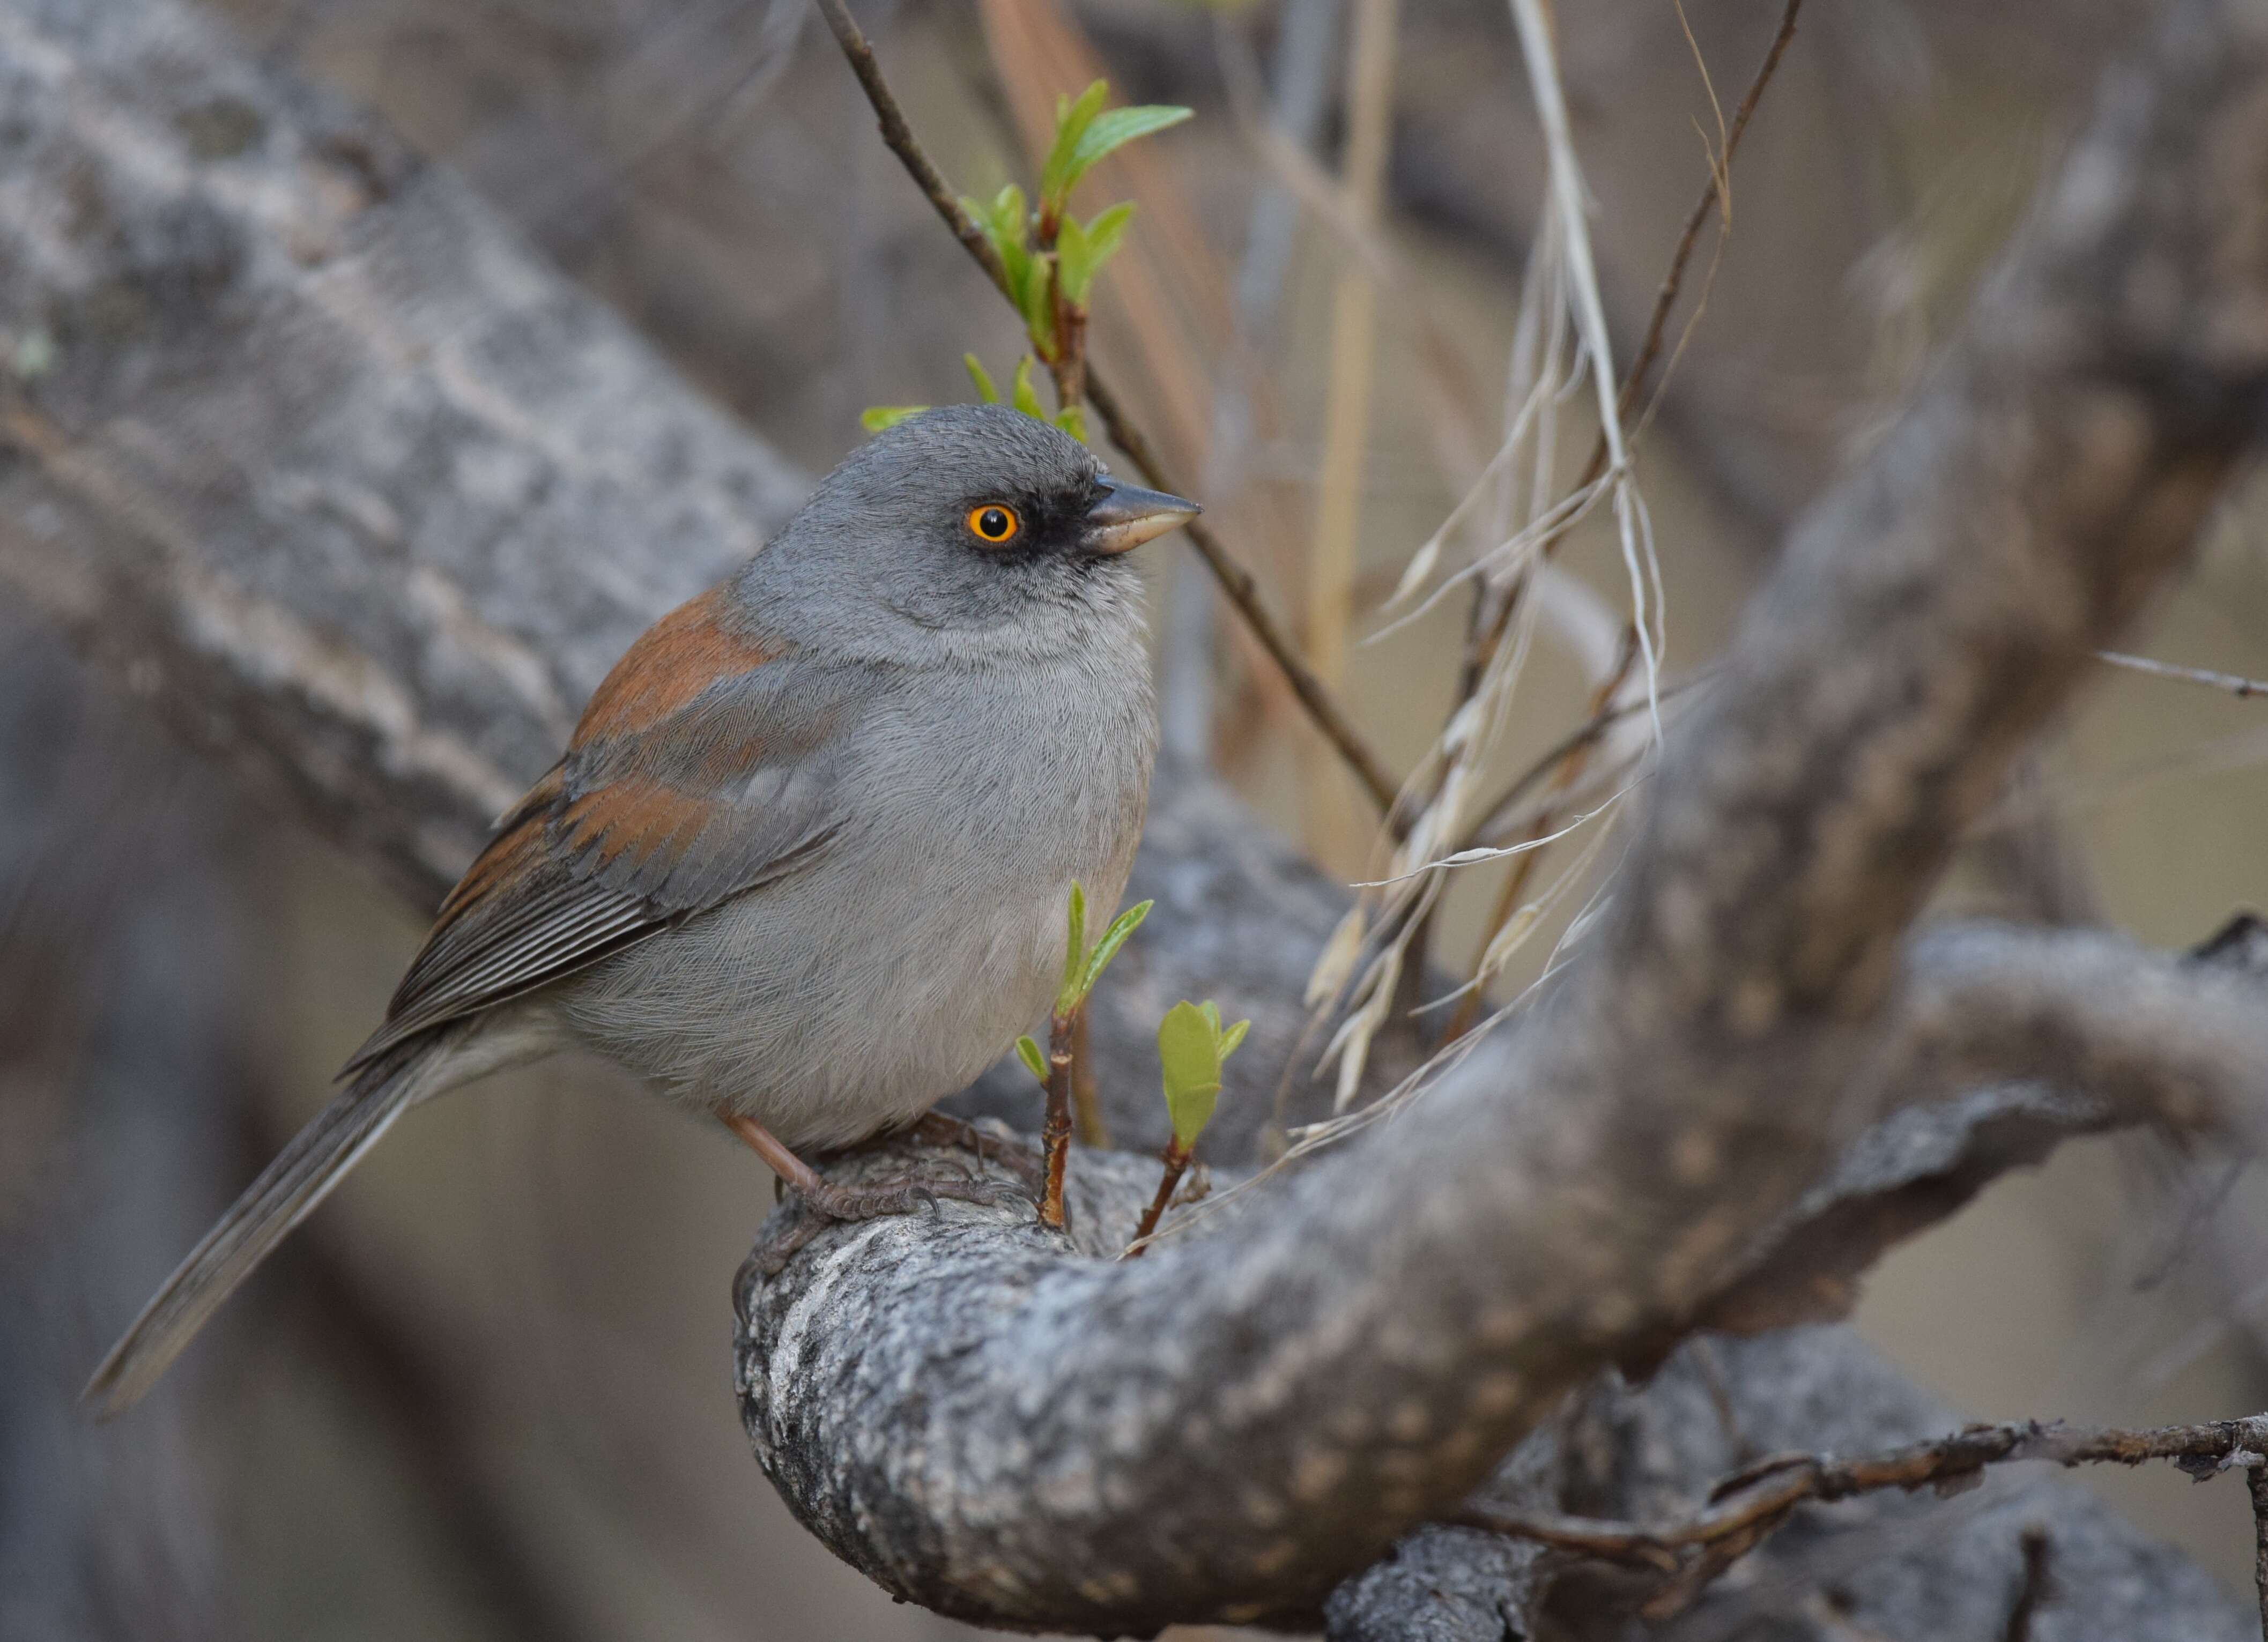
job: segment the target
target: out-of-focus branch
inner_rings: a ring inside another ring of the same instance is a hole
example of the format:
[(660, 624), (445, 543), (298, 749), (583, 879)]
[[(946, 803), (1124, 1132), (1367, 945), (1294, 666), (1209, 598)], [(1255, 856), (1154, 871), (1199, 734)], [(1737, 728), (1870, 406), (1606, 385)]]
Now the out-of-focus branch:
[(2186, 666), (2114, 651), (2098, 652), (2098, 659), (2113, 666), (2156, 677), (2199, 685), (2230, 694), (2241, 699), (2257, 696), (2268, 697), (2268, 682), (2203, 668)]
[[(1202, 520), (1194, 520), (1183, 531), (1230, 600), (1281, 671), (1308, 715), (1382, 810), (1391, 807), (1399, 784), (1355, 728), (1344, 709), (1300, 655), (1296, 644), (1267, 607), (1256, 580)], [(915, 137), (873, 55), (873, 49), (842, 0), (815, 0), (876, 113), (882, 136), (933, 208), (998, 287), (1006, 295), (1006, 269)], [(1091, 360), (1086, 364), (1085, 391), (1112, 440), (1134, 463), (1148, 483), (1178, 494), (1178, 482)]]
[(423, 164), (370, 120), (228, 56), (187, 13), (133, 0), (67, 6), (0, 5), (0, 93), (11, 113), (10, 161), (0, 175), (0, 317), (13, 366), (0, 383), (0, 596), (63, 627), (193, 737), (221, 749), (430, 903), (458, 874), (494, 818), (556, 754), (579, 703), (641, 627), (751, 554), (801, 499), (805, 479), (666, 370), (614, 313), (535, 258), (451, 173)]
[[(1648, 1618), (1662, 1619), (1687, 1607), (1704, 1585), (1783, 1524), (1804, 1503), (1830, 1503), (1885, 1490), (1951, 1491), (1992, 1464), (2042, 1461), (2065, 1466), (2171, 1461), (2198, 1480), (2235, 1466), (2255, 1475), (2268, 1463), (2268, 1415), (2244, 1418), (2139, 1431), (2079, 1427), (2027, 1420), (1971, 1426), (1944, 1437), (1857, 1457), (1806, 1454), (1772, 1455), (1712, 1484), (1704, 1506), (1678, 1520), (1646, 1524), (1477, 1504), (1457, 1512), (1454, 1524), (1533, 1543), (1578, 1557), (1633, 1565), (1669, 1577), (1641, 1611)], [(2263, 1589), (2264, 1618), (2268, 1620), (2268, 1589)]]
[[(2267, 376), (2268, 18), (2249, 5), (2195, 0), (2169, 18), (2143, 66), (2117, 73), (2025, 247), (1996, 280), (1954, 356), (1872, 453), (1802, 524), (1667, 760), (1614, 900), (1543, 1001), (1403, 1113), (1235, 1216), (1132, 1263), (1099, 1266), (969, 1211), (940, 1233), (902, 1223), (837, 1231), (746, 1302), (740, 1350), (745, 1417), (764, 1463), (806, 1521), (847, 1557), (909, 1598), (989, 1623), (1101, 1631), (1300, 1613), (1411, 1523), (1453, 1506), (1580, 1379), (1677, 1336), (1751, 1264), (1756, 1243), (1822, 1178), (1853, 1125), (1896, 1092), (1875, 1083), (1898, 1038), (1905, 928), (2021, 746), (2184, 551), (2257, 425)], [(2175, 1118), (2258, 1116), (2257, 1073), (2227, 1088), (2149, 1087)]]

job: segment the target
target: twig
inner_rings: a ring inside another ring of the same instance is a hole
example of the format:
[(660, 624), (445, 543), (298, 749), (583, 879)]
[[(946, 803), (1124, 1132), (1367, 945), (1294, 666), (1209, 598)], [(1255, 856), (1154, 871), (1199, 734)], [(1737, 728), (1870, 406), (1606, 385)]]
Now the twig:
[[(1732, 160), (1746, 129), (1794, 34), (1802, 0), (1787, 0), (1778, 32), (1732, 119), (1719, 159), (1689, 216), (1649, 319), (1645, 336), (1623, 385), (1618, 409), (1628, 415), (1641, 385), (1659, 357), (1669, 313), (1673, 310), (1701, 230), (1722, 195)], [(1603, 440), (1594, 451), (1594, 465), (1603, 470)]]
[[(1778, 32), (1734, 114), (1725, 140), (1723, 151), (1689, 215), (1656, 298), (1639, 347), (1624, 378), (1616, 401), (1617, 416), (1627, 416), (1634, 407), (1646, 378), (1660, 357), (1668, 319), (1681, 290), (1700, 231), (1719, 202), (1732, 160), (1747, 127), (1793, 36), (1802, 0), (1788, 0)], [(1460, 704), (1476, 688), (1488, 659), (1506, 632), (1517, 596), (1516, 591), (1487, 622), (1478, 623), (1462, 671), (1465, 684)], [(1605, 474), (1610, 453), (1609, 439), (1602, 428), (1574, 490), (1580, 490), (1597, 482)], [(1564, 526), (1546, 537), (1538, 550), (1546, 558), (1555, 550), (1567, 526)]]
[[(1491, 801), (1456, 842), (1456, 850), (1507, 841), (1502, 829), (1514, 805), (1532, 789), (1555, 774), (1564, 761), (1593, 747), (1618, 723), (1645, 710), (1644, 702), (1609, 704), (1539, 755)], [(1660, 698), (1667, 702), (1705, 681), (1710, 670), (1706, 670), (1661, 690)]]
[(2140, 1431), (2082, 1428), (2027, 1420), (1970, 1426), (1951, 1435), (1853, 1459), (1801, 1454), (1771, 1455), (1715, 1484), (1704, 1507), (1680, 1520), (1649, 1525), (1543, 1512), (1516, 1512), (1484, 1506), (1468, 1506), (1448, 1521), (1543, 1544), (1580, 1556), (1683, 1575), (1724, 1547), (1752, 1548), (1803, 1502), (1828, 1503), (1887, 1489), (1957, 1491), (1992, 1464), (2023, 1461), (2135, 1465), (2149, 1460), (2171, 1460), (2198, 1480), (2230, 1468), (2246, 1469), (2258, 1526), (2264, 1613), (2268, 1613), (2268, 1478), (2263, 1476), (2262, 1454), (2268, 1449), (2268, 1413), (2238, 1419)]
[[(1660, 353), (1668, 326), (1704, 225), (1727, 193), (1732, 161), (1747, 128), (1793, 35), (1803, 0), (1787, 0), (1778, 31), (1734, 114), (1701, 194), (1690, 211), (1655, 301), (1638, 349), (1623, 380), (1614, 409), (1617, 419), (1629, 415)], [(1476, 694), (1512, 623), (1527, 583), (1523, 575), (1491, 608), (1485, 580), (1476, 583), (1454, 711), (1461, 711)], [(1602, 424), (1575, 490), (1580, 491), (1597, 482), (1607, 471), (1613, 451), (1613, 429)], [(1586, 734), (1557, 755), (1552, 778), (1556, 786), (1572, 780), (1587, 757), (1594, 738)], [(1535, 549), (1539, 561), (1550, 559), (1575, 521), (1572, 516), (1547, 533)], [(1484, 930), (1480, 948), (1484, 954), (1502, 924), (1502, 912)], [(1649, 680), (1649, 707), (1657, 711), (1660, 695)], [(1549, 831), (1549, 813), (1537, 821), (1538, 831)], [(1634, 615), (1631, 633), (1633, 641), (1639, 637)]]
[(1038, 1216), (1042, 1225), (1059, 1231), (1064, 1229), (1064, 1185), (1071, 1132), (1078, 1020), (1085, 1012), (1083, 1005), (1070, 1016), (1059, 1013), (1051, 1016), (1049, 1053), (1049, 1069), (1042, 1138), (1045, 1163), (1045, 1183)]
[[(1490, 948), (1513, 915), (1543, 853), (1542, 847), (1554, 831), (1557, 803), (1587, 768), (1597, 738), (1587, 736), (1558, 758), (1548, 786), (1553, 800), (1529, 826), (1524, 842), (1540, 846), (1518, 858), (1506, 876), (1485, 924), (1473, 979), (1478, 983), (1486, 969)], [(1634, 630), (1626, 629), (1621, 653), (1609, 674), (1593, 693), (1589, 723), (1599, 724), (1612, 707), (1639, 654)], [(1444, 1034), (1444, 1042), (1453, 1041), (1472, 1028), (1483, 1002), (1482, 988), (1476, 983), (1460, 1002)]]
[(1157, 1191), (1138, 1222), (1134, 1235), (1122, 1258), (1130, 1259), (1140, 1257), (1166, 1209), (1169, 1206), (1191, 1158), (1191, 1152), (1176, 1136), (1169, 1138), (1161, 1158), (1163, 1171)]
[[(2020, 1541), (2023, 1559), (2022, 1579), (2003, 1632), (2003, 1642), (2032, 1642), (2033, 1623), (2039, 1611), (2055, 1595), (2052, 1565), (2053, 1542), (2045, 1526), (2036, 1522), (2025, 1528)], [(2257, 1476), (2257, 1469), (2248, 1476)]]
[[(1359, 736), (1320, 679), (1303, 663), (1292, 641), (1267, 610), (1256, 578), (1228, 551), (1201, 518), (1186, 523), (1182, 532), (1207, 564), (1222, 590), (1277, 664), (1317, 728), (1329, 740), (1381, 811), (1393, 812), (1399, 784)], [(1086, 386), (1088, 397), (1114, 443), (1131, 460), (1151, 486), (1177, 495), (1176, 482), (1090, 361)]]
[[(1201, 520), (1192, 520), (1184, 531), (1229, 600), (1285, 675), (1297, 698), (1383, 812), (1391, 808), (1399, 784), (1359, 735), (1347, 715), (1300, 656), (1297, 645), (1266, 607), (1256, 580)], [(841, 0), (814, 0), (877, 115), (881, 136), (948, 228), (1005, 296), (1007, 276), (998, 254), (967, 213), (916, 137), (880, 69), (871, 46)], [(1148, 484), (1178, 494), (1174, 480), (1090, 360), (1086, 364), (1085, 396), (1098, 412), (1112, 441), (1131, 460)]]
[(2268, 697), (2268, 681), (2257, 681), (2234, 674), (2172, 664), (2141, 656), (2108, 651), (2097, 651), (2096, 658), (2106, 663), (2136, 672), (2223, 690), (2240, 698), (2257, 696)]

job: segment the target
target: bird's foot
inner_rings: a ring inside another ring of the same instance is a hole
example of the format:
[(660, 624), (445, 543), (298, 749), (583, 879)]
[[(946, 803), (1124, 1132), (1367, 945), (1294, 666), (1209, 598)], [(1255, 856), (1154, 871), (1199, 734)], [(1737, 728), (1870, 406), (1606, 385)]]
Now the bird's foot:
[(942, 1199), (994, 1205), (1021, 1194), (1009, 1182), (984, 1179), (959, 1167), (937, 1161), (896, 1175), (845, 1184), (819, 1177), (791, 1187), (798, 1211), (782, 1225), (776, 1220), (762, 1235), (749, 1259), (767, 1278), (777, 1276), (800, 1250), (830, 1225), (858, 1222), (938, 1207)]
[(1035, 1197), (1044, 1189), (1046, 1170), (1043, 1154), (1035, 1145), (989, 1132), (971, 1122), (932, 1110), (920, 1116), (903, 1133), (926, 1145), (954, 1148), (974, 1153), (981, 1161), (998, 1164), (1016, 1174)]

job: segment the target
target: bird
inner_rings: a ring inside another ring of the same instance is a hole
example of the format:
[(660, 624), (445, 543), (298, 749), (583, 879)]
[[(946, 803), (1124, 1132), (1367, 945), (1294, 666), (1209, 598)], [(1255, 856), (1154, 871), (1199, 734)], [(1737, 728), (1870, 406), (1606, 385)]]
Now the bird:
[(1064, 961), (1064, 907), (1072, 882), (1107, 907), (1123, 894), (1145, 816), (1158, 734), (1139, 582), (1126, 551), (1196, 517), (1197, 504), (1116, 480), (1083, 444), (1020, 410), (974, 403), (925, 410), (884, 431), (843, 460), (782, 529), (726, 580), (664, 615), (631, 645), (593, 693), (561, 758), (509, 812), (445, 901), (379, 1027), (340, 1072), (341, 1088), (196, 1244), (92, 1373), (84, 1400), (106, 1418), (136, 1403), (234, 1289), (411, 1107), (501, 1070), (566, 1050), (595, 1050), (678, 1104), (725, 1121), (818, 1216), (848, 1219), (907, 1210), (953, 1188), (939, 1181), (854, 1189), (831, 1184), (806, 1159), (909, 1124), (985, 1071), (1046, 1010)]

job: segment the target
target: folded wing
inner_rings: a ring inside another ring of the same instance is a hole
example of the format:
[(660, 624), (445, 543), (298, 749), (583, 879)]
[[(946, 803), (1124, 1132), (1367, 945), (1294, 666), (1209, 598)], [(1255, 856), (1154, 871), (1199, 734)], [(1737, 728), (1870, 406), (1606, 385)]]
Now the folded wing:
[(816, 858), (843, 822), (843, 781), (860, 726), (851, 702), (874, 700), (875, 680), (805, 660), (749, 635), (722, 589), (698, 598), (656, 623), (625, 655), (593, 696), (563, 758), (502, 821), (497, 833), (449, 895), (390, 1005), (386, 1022), (348, 1064), (352, 1072), (421, 1034), (545, 985), (698, 912), (776, 881)]

